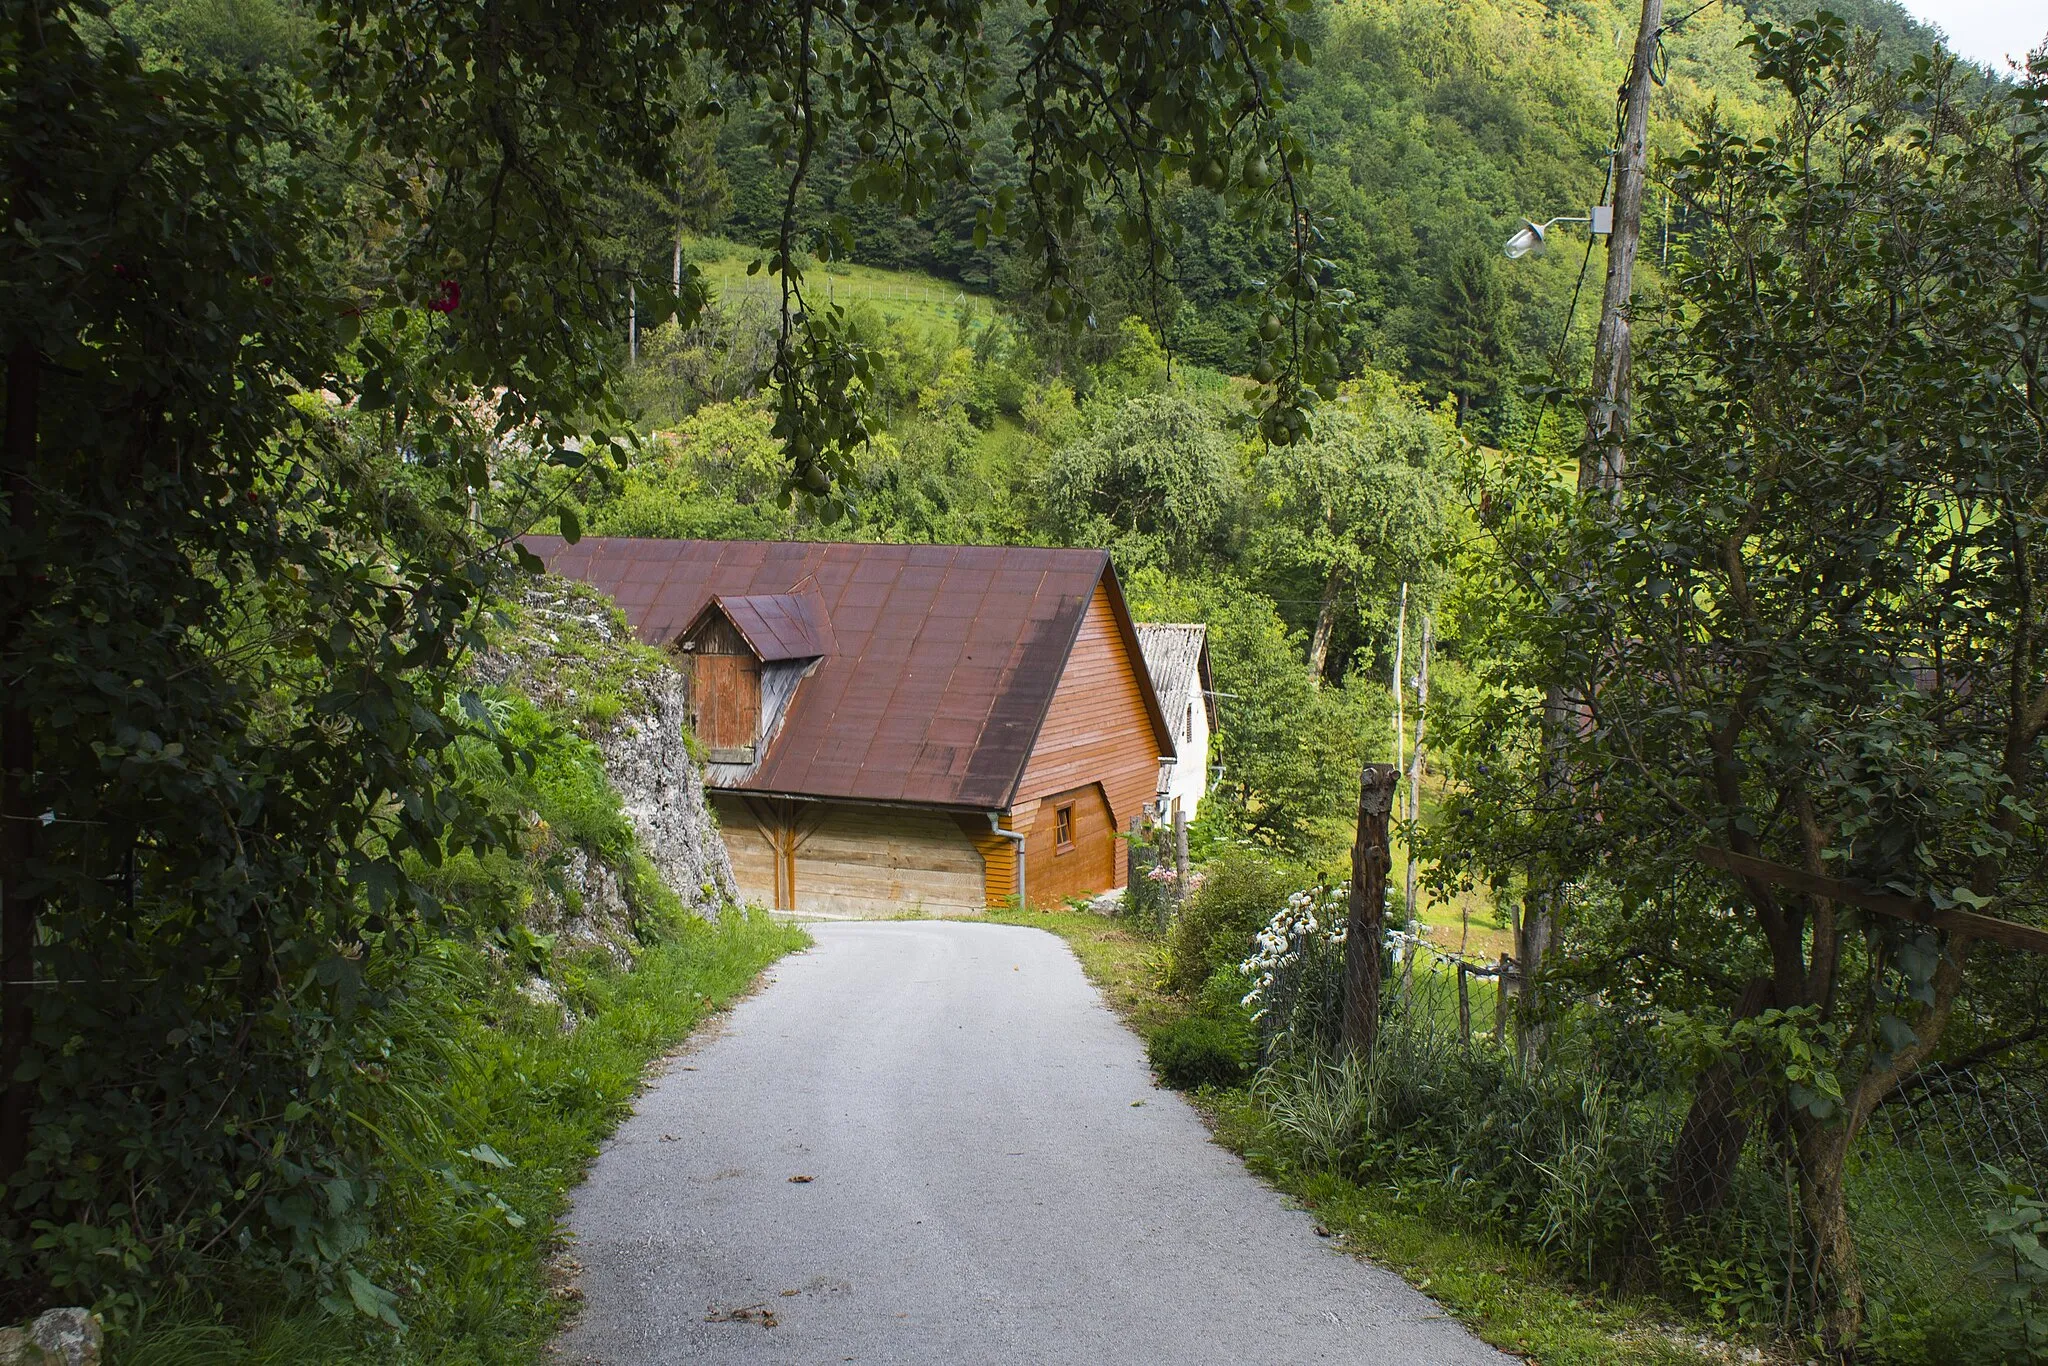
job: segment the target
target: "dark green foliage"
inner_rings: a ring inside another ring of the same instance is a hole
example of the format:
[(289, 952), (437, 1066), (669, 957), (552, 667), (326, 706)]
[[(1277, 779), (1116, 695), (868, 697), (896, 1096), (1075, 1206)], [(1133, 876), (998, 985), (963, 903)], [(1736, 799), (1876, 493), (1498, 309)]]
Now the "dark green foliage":
[(1228, 851), (1203, 867), (1203, 882), (1182, 907), (1169, 932), (1168, 989), (1187, 996), (1203, 988), (1219, 970), (1234, 970), (1249, 952), (1252, 936), (1269, 922), (1299, 881), (1288, 868), (1246, 851)]
[(1168, 1024), (1152, 1033), (1147, 1040), (1148, 1060), (1164, 1082), (1177, 1089), (1189, 1090), (1207, 1086), (1233, 1086), (1248, 1078), (1254, 1059), (1254, 1045), (1249, 1031), (1239, 1022), (1220, 1019), (1207, 1015), (1192, 1015)]
[(1048, 526), (1068, 543), (1107, 546), (1125, 574), (1145, 566), (1186, 568), (1213, 545), (1235, 491), (1235, 475), (1228, 442), (1200, 408), (1181, 395), (1163, 394), (1126, 399), (1092, 435), (1059, 451), (1046, 467), (1041, 497)]

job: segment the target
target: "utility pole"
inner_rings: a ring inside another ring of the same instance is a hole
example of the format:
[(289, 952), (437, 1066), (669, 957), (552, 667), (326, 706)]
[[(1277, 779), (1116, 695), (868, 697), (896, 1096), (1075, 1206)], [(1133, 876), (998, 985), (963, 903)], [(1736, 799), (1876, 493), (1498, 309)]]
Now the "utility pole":
[(1619, 488), (1623, 469), (1623, 444), (1628, 430), (1629, 380), (1631, 345), (1628, 311), (1632, 298), (1634, 266), (1639, 243), (1647, 164), (1647, 128), (1654, 59), (1661, 28), (1662, 0), (1645, 0), (1627, 86), (1621, 144), (1616, 153), (1612, 228), (1601, 319), (1594, 352), (1592, 393), (1587, 408), (1587, 444), (1580, 461), (1579, 486), (1582, 491), (1613, 491)]
[[(1644, 0), (1637, 39), (1625, 89), (1621, 141), (1615, 152), (1613, 208), (1602, 313), (1594, 351), (1591, 392), (1586, 405), (1587, 430), (1579, 461), (1578, 486), (1582, 493), (1619, 491), (1629, 422), (1630, 307), (1647, 169), (1647, 132), (1655, 53), (1662, 26), (1662, 0)], [(1531, 1052), (1541, 1041), (1531, 1017), (1538, 970), (1554, 935), (1556, 888), (1532, 882), (1516, 948), (1523, 995), (1524, 1051)], [(1562, 683), (1553, 683), (1546, 691), (1543, 721), (1545, 747), (1543, 784), (1546, 801), (1554, 801), (1564, 785), (1563, 755), (1567, 737), (1580, 718), (1580, 706)]]

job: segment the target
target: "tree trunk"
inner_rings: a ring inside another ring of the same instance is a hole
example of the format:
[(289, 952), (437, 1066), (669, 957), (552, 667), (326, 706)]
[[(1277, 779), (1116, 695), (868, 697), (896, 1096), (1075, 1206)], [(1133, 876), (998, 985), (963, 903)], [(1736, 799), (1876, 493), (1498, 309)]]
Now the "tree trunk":
[(1376, 1039), (1380, 997), (1386, 873), (1389, 867), (1388, 820), (1400, 771), (1390, 764), (1367, 764), (1362, 770), (1356, 839), (1353, 848), (1345, 953), (1342, 1041), (1345, 1052), (1357, 1058), (1370, 1058)]
[(1846, 1208), (1845, 1177), (1846, 1156), (1855, 1131), (1841, 1117), (1822, 1122), (1802, 1117), (1797, 1124), (1798, 1196), (1808, 1258), (1808, 1283), (1802, 1287), (1830, 1359), (1854, 1361), (1865, 1310), (1865, 1293), (1854, 1239)]
[(1333, 634), (1335, 610), (1343, 575), (1342, 567), (1332, 567), (1326, 579), (1321, 598), (1310, 650), (1309, 667), (1312, 683), (1319, 688), (1322, 684), (1329, 646)]
[(684, 224), (682, 215), (679, 209), (672, 261), (672, 292), (675, 298), (680, 298), (683, 271), (684, 249)]
[[(1664, 1220), (1667, 1230), (1675, 1234), (1687, 1224), (1722, 1207), (1748, 1136), (1749, 1122), (1742, 1103), (1754, 1082), (1750, 1069), (1739, 1059), (1722, 1059), (1705, 1068), (1695, 1086), (1695, 1096), (1674, 1146), (1671, 1172), (1663, 1191)], [(1738, 1021), (1758, 1016), (1772, 999), (1770, 979), (1758, 978), (1747, 984), (1733, 1009), (1732, 1018)]]
[(637, 365), (638, 358), (637, 294), (634, 283), (629, 282), (629, 361)]
[[(0, 1182), (9, 1181), (25, 1162), (34, 1095), (34, 1085), (14, 1079), (33, 1030), (34, 946), (38, 908), (28, 878), (38, 832), (33, 797), (35, 757), (31, 715), (19, 701), (21, 692), (0, 678), (7, 699), (0, 707), (0, 1088)], [(18, 545), (30, 536), (34, 514), (32, 470), (37, 440), (40, 358), (34, 346), (18, 343), (8, 358), (3, 467), (12, 534)], [(31, 584), (27, 563), (16, 563), (0, 603), (0, 669), (15, 667)]]

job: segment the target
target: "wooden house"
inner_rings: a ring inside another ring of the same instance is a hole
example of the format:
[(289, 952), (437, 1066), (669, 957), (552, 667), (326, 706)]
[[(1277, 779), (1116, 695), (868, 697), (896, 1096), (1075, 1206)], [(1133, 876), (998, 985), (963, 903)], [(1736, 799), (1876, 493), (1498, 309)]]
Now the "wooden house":
[(1205, 624), (1143, 623), (1136, 627), (1149, 674), (1173, 736), (1175, 755), (1161, 759), (1156, 807), (1161, 820), (1169, 820), (1177, 807), (1192, 821), (1207, 790), (1210, 767), (1210, 741), (1216, 727), (1216, 702)]
[(688, 678), (692, 723), (706, 758), (706, 781), (743, 895), (773, 908), (829, 918), (978, 910), (1017, 898), (1039, 907), (1125, 885), (1129, 863), (1117, 836), (1156, 798), (1161, 763), (1177, 752), (1119, 586), (1103, 551), (1037, 548), (585, 538), (574, 545), (539, 536), (527, 542), (553, 572), (587, 581), (615, 599), (643, 640), (672, 652)]

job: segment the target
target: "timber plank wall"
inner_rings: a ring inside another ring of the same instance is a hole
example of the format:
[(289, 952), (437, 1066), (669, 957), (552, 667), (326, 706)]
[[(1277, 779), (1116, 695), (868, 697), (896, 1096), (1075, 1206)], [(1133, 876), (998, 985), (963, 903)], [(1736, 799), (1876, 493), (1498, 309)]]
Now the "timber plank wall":
[[(1160, 754), (1137, 668), (1119, 630), (1106, 586), (1097, 585), (1011, 807), (1012, 827), (1027, 834), (1026, 895), (1033, 906), (1057, 905), (1066, 895), (1091, 895), (1127, 881), (1127, 861), (1114, 838), (1156, 793)], [(1055, 809), (1070, 800), (1074, 802), (1074, 848), (1063, 853), (1056, 848)]]

